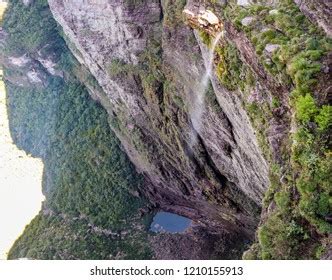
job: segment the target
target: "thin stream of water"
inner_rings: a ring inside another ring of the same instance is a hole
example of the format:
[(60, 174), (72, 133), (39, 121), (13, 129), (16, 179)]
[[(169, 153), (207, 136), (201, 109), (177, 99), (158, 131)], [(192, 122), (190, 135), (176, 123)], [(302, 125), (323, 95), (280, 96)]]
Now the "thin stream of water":
[(223, 35), (223, 32), (219, 32), (213, 41), (209, 51), (207, 60), (206, 71), (201, 80), (197, 89), (195, 93), (193, 108), (191, 112), (191, 119), (193, 126), (195, 130), (192, 134), (191, 147), (196, 143), (197, 137), (197, 133), (199, 133), (201, 129), (202, 123), (202, 117), (205, 110), (205, 98), (206, 94), (209, 84), (213, 68), (214, 54), (216, 48), (219, 41)]

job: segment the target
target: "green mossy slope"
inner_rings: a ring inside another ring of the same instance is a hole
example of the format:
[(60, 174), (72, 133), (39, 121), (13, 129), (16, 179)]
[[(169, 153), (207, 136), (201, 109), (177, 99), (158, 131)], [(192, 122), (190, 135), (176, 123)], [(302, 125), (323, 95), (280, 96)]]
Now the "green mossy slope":
[[(247, 7), (240, 7), (233, 0), (223, 7), (217, 6), (211, 0), (211, 7), (225, 21), (231, 22), (239, 32), (245, 33), (255, 48), (257, 56), (267, 72), (274, 77), (275, 81), (290, 89), (287, 101), (292, 117), (290, 126), (294, 128), (283, 146), (282, 163), (274, 161), (269, 154), (265, 131), (271, 118), (271, 111), (281, 106), (280, 92), (270, 92), (273, 98), (271, 104), (259, 103), (244, 104), (256, 130), (263, 151), (270, 163), (270, 174), (271, 185), (264, 200), (265, 210), (257, 235), (257, 241), (245, 255), (245, 258), (280, 259), (296, 259), (319, 258), (329, 245), (328, 236), (332, 231), (332, 226), (328, 219), (332, 212), (331, 151), (330, 137), (331, 133), (332, 110), (328, 100), (324, 94), (324, 85), (330, 82), (328, 75), (323, 71), (330, 52), (332, 43), (321, 30), (311, 23), (291, 0), (281, 0), (273, 7), (264, 4), (254, 4)], [(217, 72), (221, 83), (230, 90), (238, 90), (245, 95), (247, 89), (251, 87), (252, 79), (248, 79), (248, 70), (242, 61), (234, 59), (235, 52), (230, 53), (230, 49), (227, 43), (219, 53)], [(278, 45), (271, 54), (265, 49), (268, 44)], [(250, 24), (242, 25), (242, 19), (250, 17)]]

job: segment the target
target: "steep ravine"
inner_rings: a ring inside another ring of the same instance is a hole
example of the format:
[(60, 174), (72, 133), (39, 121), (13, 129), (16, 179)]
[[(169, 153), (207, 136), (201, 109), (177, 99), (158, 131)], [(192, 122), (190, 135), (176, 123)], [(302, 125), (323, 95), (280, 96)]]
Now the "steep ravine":
[[(97, 5), (84, 2), (50, 1), (50, 8), (55, 18), (61, 25), (70, 42), (75, 46), (72, 50), (75, 56), (83, 62), (95, 77), (108, 98), (99, 98), (106, 109), (111, 107), (109, 114), (113, 116), (112, 125), (132, 161), (150, 180), (153, 187), (146, 191), (150, 198), (163, 208), (188, 216), (193, 219), (220, 223), (224, 229), (234, 231), (238, 225), (241, 231), (248, 227), (248, 234), (252, 234), (257, 222), (257, 210), (252, 213), (252, 208), (259, 208), (264, 191), (268, 184), (267, 165), (259, 150), (254, 134), (247, 116), (234, 95), (223, 102), (220, 110), (214, 111), (209, 105), (203, 115), (199, 142), (191, 149), (189, 144), (192, 130), (188, 111), (192, 105), (192, 97), (204, 71), (203, 61), (199, 57), (194, 60), (191, 55), (201, 52), (191, 30), (181, 22), (175, 22), (174, 28), (165, 21), (166, 14), (172, 11), (174, 3), (165, 1), (163, 8), (158, 1), (142, 1), (135, 5), (125, 1), (121, 4), (117, 1), (99, 1)], [(181, 109), (174, 102), (174, 98), (180, 99), (184, 105)], [(216, 95), (227, 96), (221, 90), (214, 87)], [(116, 69), (117, 73), (112, 73), (112, 66), (124, 69)], [(233, 108), (226, 113), (223, 108)], [(237, 223), (229, 223), (233, 219)]]
[[(134, 243), (135, 237), (112, 246), (111, 258), (126, 258), (126, 252), (119, 248), (131, 246), (127, 258), (238, 258), (252, 245), (245, 258), (320, 258), (329, 246), (329, 229), (330, 202), (326, 202), (331, 196), (328, 174), (329, 119), (328, 98), (323, 98), (330, 84), (328, 55), (330, 30), (325, 16), (316, 16), (324, 12), (324, 8), (308, 12), (304, 2), (299, 6), (308, 19), (303, 15), (294, 2), (288, 0), (249, 2), (244, 6), (238, 5), (237, 1), (163, 0), (120, 1), (116, 0), (84, 1), (48, 0), (49, 8), (59, 27), (52, 27), (52, 33), (59, 29), (66, 43), (59, 39), (49, 44), (42, 43), (33, 48), (18, 51), (21, 62), (15, 65), (10, 57), (18, 57), (17, 53), (8, 54), (2, 60), (7, 69), (7, 84), (39, 91), (55, 86), (61, 90), (60, 106), (66, 106), (66, 96), (81, 95), (82, 99), (70, 101), (73, 111), (73, 119), (80, 111), (79, 101), (84, 103), (84, 111), (94, 116), (101, 116), (93, 135), (93, 141), (104, 141), (100, 152), (92, 153), (90, 162), (85, 166), (99, 179), (98, 166), (114, 153), (120, 153), (122, 159), (120, 169), (107, 171), (108, 165), (103, 166), (103, 187), (112, 182), (111, 191), (101, 198), (102, 204), (89, 204), (70, 209), (70, 200), (62, 197), (66, 191), (71, 196), (81, 189), (86, 193), (84, 178), (71, 190), (72, 179), (58, 183), (51, 161), (47, 164), (44, 179), (44, 192), (49, 193), (43, 212), (52, 213), (49, 220), (47, 214), (36, 219), (33, 230), (38, 230), (38, 223), (47, 229), (47, 224), (57, 223), (81, 234), (89, 227), (112, 231), (112, 227), (125, 232), (138, 228), (139, 244)], [(211, 10), (217, 17), (224, 34), (216, 48), (210, 82), (206, 94), (198, 131), (193, 124), (198, 88), (208, 65), (210, 44), (218, 32), (199, 18), (200, 10)], [(194, 226), (182, 234), (146, 235), (141, 218), (150, 220), (149, 215), (157, 208), (191, 218)], [(317, 186), (314, 193), (307, 194), (309, 187), (300, 189), (306, 183), (298, 169), (315, 170), (297, 150), (302, 141), (293, 142), (303, 127), (311, 133), (325, 150), (312, 149), (320, 161), (315, 161), (321, 177), (311, 184)], [(116, 197), (120, 200), (114, 180), (121, 172), (122, 167), (132, 175), (119, 181), (135, 204), (129, 215), (117, 209), (101, 207)], [(315, 115), (309, 115), (309, 131), (304, 121), (299, 119), (301, 94), (305, 96), (311, 91), (317, 93)], [(57, 157), (55, 138), (43, 151), (38, 143), (35, 154), (47, 161), (48, 157)], [(300, 207), (309, 194), (310, 199), (318, 196), (317, 208), (309, 211)], [(112, 153), (104, 154), (108, 140), (116, 137), (120, 142), (125, 155), (112, 144)], [(12, 4), (27, 10), (40, 7), (34, 1), (23, 4), (16, 0)], [(105, 127), (105, 112), (86, 97), (86, 92), (106, 110), (111, 133)], [(68, 178), (78, 178), (80, 170), (71, 169), (72, 161), (67, 161)], [(57, 136), (65, 143), (71, 139), (71, 132)], [(321, 70), (321, 81), (306, 84), (302, 79), (315, 80)], [(55, 258), (80, 258), (68, 252)], [(144, 246), (147, 253), (134, 255), (135, 249)], [(71, 145), (78, 145), (79, 139), (88, 133), (84, 130)], [(78, 230), (71, 223), (78, 218), (82, 224)], [(298, 56), (306, 62), (299, 65), (292, 59)], [(88, 115), (83, 114), (85, 119), (77, 125), (91, 122)], [(112, 219), (103, 225), (108, 213), (112, 213)], [(111, 242), (103, 235), (99, 244)], [(87, 195), (93, 197), (93, 181)], [(111, 136), (98, 137), (101, 126), (104, 134)], [(323, 30), (315, 29), (316, 19)], [(54, 122), (51, 110), (46, 116)], [(92, 207), (100, 208), (101, 217)], [(184, 8), (190, 12), (190, 18), (183, 12)], [(93, 143), (85, 145), (85, 150), (92, 147)], [(103, 251), (98, 257), (108, 258)], [(135, 167), (127, 163), (126, 155)], [(132, 222), (133, 228), (128, 228), (127, 222)], [(75, 58), (71, 59), (67, 46)], [(44, 0), (43, 9), (49, 10)], [(138, 184), (131, 185), (136, 177)], [(289, 21), (296, 17), (296, 24)], [(124, 216), (127, 223), (120, 222)], [(12, 27), (9, 19), (6, 25)], [(287, 243), (287, 236), (293, 241)]]

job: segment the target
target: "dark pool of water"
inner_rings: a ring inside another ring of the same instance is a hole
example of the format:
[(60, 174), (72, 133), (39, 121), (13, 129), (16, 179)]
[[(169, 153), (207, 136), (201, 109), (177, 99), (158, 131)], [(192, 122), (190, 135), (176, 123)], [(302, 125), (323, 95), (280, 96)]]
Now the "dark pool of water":
[(167, 212), (159, 212), (154, 216), (153, 221), (150, 227), (150, 230), (157, 233), (160, 232), (178, 233), (183, 232), (191, 225), (191, 220), (182, 216), (175, 214)]

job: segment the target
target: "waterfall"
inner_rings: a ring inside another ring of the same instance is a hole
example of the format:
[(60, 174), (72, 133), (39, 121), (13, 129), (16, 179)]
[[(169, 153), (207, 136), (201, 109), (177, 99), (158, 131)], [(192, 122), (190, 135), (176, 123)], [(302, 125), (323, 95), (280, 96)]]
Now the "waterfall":
[(191, 120), (195, 131), (192, 133), (191, 140), (191, 147), (196, 143), (197, 137), (197, 133), (199, 133), (201, 129), (202, 123), (202, 116), (205, 110), (205, 97), (209, 84), (213, 68), (214, 54), (217, 45), (219, 41), (223, 35), (223, 32), (219, 32), (213, 41), (209, 51), (207, 59), (206, 70), (195, 92), (193, 103), (193, 108), (190, 113)]

